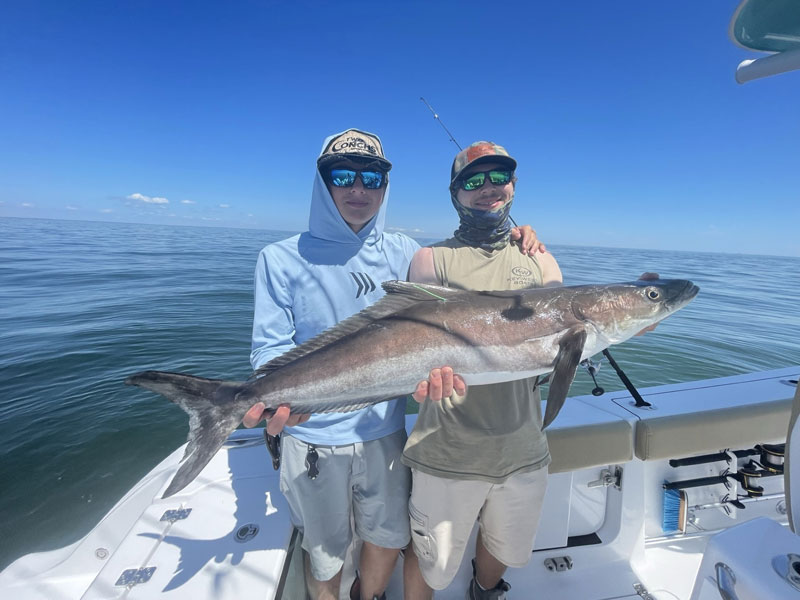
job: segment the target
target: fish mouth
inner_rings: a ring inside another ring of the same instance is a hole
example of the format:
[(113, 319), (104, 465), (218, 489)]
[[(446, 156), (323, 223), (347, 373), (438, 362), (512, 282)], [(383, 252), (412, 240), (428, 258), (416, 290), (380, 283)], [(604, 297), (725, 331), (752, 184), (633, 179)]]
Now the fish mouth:
[(666, 304), (670, 311), (678, 310), (690, 302), (699, 292), (700, 288), (692, 282), (687, 280), (682, 288), (676, 292), (673, 298), (669, 300)]

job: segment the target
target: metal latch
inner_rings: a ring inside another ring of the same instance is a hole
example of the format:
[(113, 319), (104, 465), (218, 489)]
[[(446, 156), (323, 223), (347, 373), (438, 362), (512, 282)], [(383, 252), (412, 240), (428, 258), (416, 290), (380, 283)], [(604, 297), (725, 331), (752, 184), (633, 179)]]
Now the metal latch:
[(114, 586), (123, 586), (132, 587), (138, 584), (145, 583), (149, 581), (156, 569), (156, 567), (147, 567), (145, 568), (124, 570)]
[(544, 565), (550, 572), (563, 572), (571, 569), (573, 565), (573, 562), (570, 556), (564, 556), (560, 557), (555, 557), (544, 559)]
[(600, 478), (598, 480), (592, 481), (587, 484), (588, 487), (608, 487), (613, 485), (617, 489), (621, 489), (622, 468), (618, 466), (615, 467), (613, 472), (609, 469), (603, 469), (600, 474)]
[(639, 582), (635, 582), (633, 586), (636, 593), (643, 600), (656, 600), (655, 596), (651, 595), (648, 591), (644, 585)]

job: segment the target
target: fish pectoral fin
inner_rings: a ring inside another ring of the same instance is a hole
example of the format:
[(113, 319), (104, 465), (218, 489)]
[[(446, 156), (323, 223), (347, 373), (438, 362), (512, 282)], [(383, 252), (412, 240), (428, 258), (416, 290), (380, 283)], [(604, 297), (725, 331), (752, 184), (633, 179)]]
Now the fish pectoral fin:
[(587, 333), (584, 326), (574, 326), (560, 340), (558, 353), (554, 362), (554, 369), (550, 378), (550, 383), (543, 422), (543, 429), (547, 427), (556, 417), (564, 403), (578, 367), (587, 337)]

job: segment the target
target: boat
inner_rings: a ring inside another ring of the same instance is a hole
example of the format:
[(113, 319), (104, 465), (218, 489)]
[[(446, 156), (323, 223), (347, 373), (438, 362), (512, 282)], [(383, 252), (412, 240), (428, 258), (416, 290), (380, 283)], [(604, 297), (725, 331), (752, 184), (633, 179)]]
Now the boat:
[[(547, 432), (553, 458), (541, 523), (527, 568), (508, 570), (511, 597), (580, 600), (712, 600), (800, 600), (800, 481), (800, 366), (647, 388), (629, 391), (571, 397)], [(130, 490), (86, 536), (65, 548), (22, 556), (0, 573), (0, 597), (17, 600), (258, 599), (305, 600), (306, 594), (300, 549), (301, 535), (293, 526), (260, 430), (236, 430), (192, 483), (171, 498), (161, 498), (186, 449), (177, 448)], [(744, 0), (733, 16), (730, 34), (739, 45), (773, 54), (738, 66), (737, 79), (742, 82), (800, 67), (800, 13), (790, 0)], [(439, 599), (463, 598), (472, 572), (466, 558), (451, 586), (435, 595)], [(342, 598), (355, 577), (356, 540), (349, 551), (342, 582)], [(390, 600), (402, 598), (402, 556), (386, 591)], [(406, 427), (411, 431), (416, 415), (407, 415)]]

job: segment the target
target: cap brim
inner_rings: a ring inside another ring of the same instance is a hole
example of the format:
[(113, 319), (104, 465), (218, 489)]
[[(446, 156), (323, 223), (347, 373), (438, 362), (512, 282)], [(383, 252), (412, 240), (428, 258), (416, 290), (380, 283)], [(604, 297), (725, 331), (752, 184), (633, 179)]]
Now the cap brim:
[(361, 154), (327, 154), (320, 157), (317, 162), (318, 168), (339, 162), (350, 161), (367, 165), (375, 165), (385, 172), (389, 172), (392, 167), (392, 163), (383, 158)]
[(468, 169), (476, 165), (488, 163), (495, 163), (510, 167), (512, 170), (516, 170), (517, 164), (516, 160), (508, 156), (496, 155), (485, 155), (475, 159), (466, 165), (457, 173), (452, 176), (451, 183), (454, 182), (460, 178), (462, 173)]

